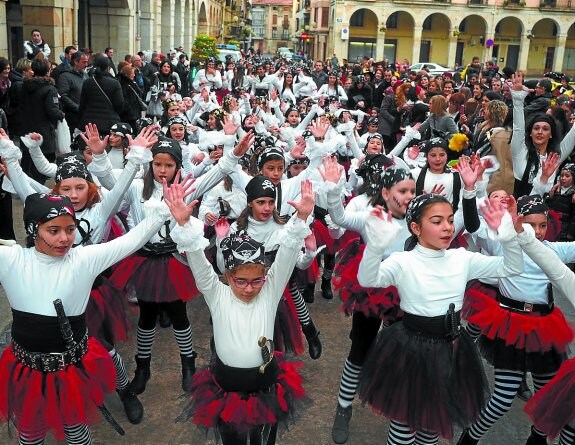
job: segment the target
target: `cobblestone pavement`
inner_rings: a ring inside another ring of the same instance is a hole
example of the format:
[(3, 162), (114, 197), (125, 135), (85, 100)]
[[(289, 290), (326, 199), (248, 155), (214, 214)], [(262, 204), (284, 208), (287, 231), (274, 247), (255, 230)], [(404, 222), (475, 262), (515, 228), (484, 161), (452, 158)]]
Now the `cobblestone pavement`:
[[(182, 424), (173, 422), (185, 404), (180, 386), (181, 378), (179, 353), (171, 329), (158, 328), (152, 358), (152, 376), (145, 393), (139, 396), (145, 408), (145, 415), (141, 425), (130, 425), (125, 417), (119, 399), (115, 395), (108, 397), (107, 406), (127, 432), (124, 437), (118, 436), (106, 422), (102, 421), (93, 428), (93, 444), (144, 445), (215, 445), (213, 436), (207, 436), (190, 423)], [(309, 405), (302, 410), (296, 423), (277, 440), (278, 445), (328, 445), (333, 443), (331, 439), (331, 427), (335, 410), (340, 373), (350, 344), (348, 335), (352, 320), (339, 312), (337, 301), (325, 301), (317, 291), (316, 302), (310, 305), (310, 311), (321, 332), (324, 349), (322, 358), (313, 362), (307, 355), (303, 356), (305, 385), (311, 400)], [(388, 422), (355, 401), (349, 445), (381, 445), (385, 443)], [(529, 433), (529, 424), (522, 410), (524, 402), (516, 400), (510, 413), (491, 430), (480, 443), (494, 445), (523, 445)], [(199, 297), (188, 305), (188, 312), (193, 328), (195, 346), (198, 353), (198, 366), (204, 366), (209, 356), (209, 342), (211, 330), (208, 320), (208, 309)], [(0, 300), (0, 350), (7, 346), (10, 318), (10, 313), (3, 291)], [(134, 366), (135, 334), (134, 330), (132, 342), (117, 347), (127, 364), (129, 375), (133, 375)], [(0, 429), (0, 444), (12, 445), (17, 443), (15, 437), (10, 437), (4, 424)], [(129, 313), (132, 326), (136, 325), (138, 313), (137, 306), (133, 306)], [(575, 321), (575, 312), (564, 303), (559, 302), (571, 320)], [(15, 221), (20, 222), (20, 204), (15, 200), (16, 214)], [(456, 430), (453, 442), (441, 441), (441, 445), (455, 443), (460, 433)], [(491, 378), (492, 370), (487, 366), (487, 373)], [(55, 443), (50, 437), (46, 443), (50, 445)], [(22, 233), (20, 229), (18, 235), (22, 239)], [(11, 428), (13, 436), (16, 429)]]

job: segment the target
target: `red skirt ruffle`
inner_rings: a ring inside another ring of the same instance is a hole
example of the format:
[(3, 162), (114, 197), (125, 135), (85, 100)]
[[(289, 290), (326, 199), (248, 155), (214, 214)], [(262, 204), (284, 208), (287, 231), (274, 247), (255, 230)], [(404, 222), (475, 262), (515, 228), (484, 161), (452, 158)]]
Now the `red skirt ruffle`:
[(295, 353), (293, 354), (298, 355), (304, 353), (305, 349), (302, 332), (294, 303), (287, 287), (284, 290), (283, 295), (278, 306), (278, 310), (276, 314), (274, 334), (274, 342), (278, 351)]
[(318, 247), (326, 245), (325, 252), (329, 254), (334, 254), (337, 252), (336, 239), (332, 238), (326, 225), (320, 220), (315, 220), (312, 227), (312, 232), (316, 238), (316, 242)]
[(141, 256), (136, 254), (125, 258), (116, 268), (110, 278), (115, 285), (121, 289), (126, 289), (128, 283), (134, 287), (137, 298), (143, 301), (159, 303), (176, 301), (180, 299), (186, 302), (191, 300), (200, 294), (196, 286), (192, 273), (188, 266), (183, 264), (171, 255), (165, 255)]
[(332, 281), (334, 287), (342, 301), (341, 309), (348, 315), (361, 311), (365, 316), (378, 318), (382, 319), (385, 323), (390, 324), (401, 318), (402, 312), (399, 307), (400, 301), (397, 289), (393, 286), (385, 288), (365, 288), (359, 285), (357, 280), (358, 270), (365, 246), (358, 238), (348, 243), (336, 258), (336, 264)]
[(475, 302), (475, 296), (479, 294), (487, 297), (496, 300), (497, 296), (497, 289), (490, 285), (485, 284), (478, 280), (471, 280), (468, 284), (464, 297), (461, 313), (461, 319), (469, 320), (468, 319), (477, 313)]
[(525, 406), (524, 410), (531, 419), (535, 427), (553, 438), (559, 434), (564, 426), (571, 423), (575, 418), (575, 359), (570, 359), (562, 364), (556, 376), (532, 397)]
[(112, 345), (118, 342), (124, 342), (128, 341), (130, 325), (126, 316), (126, 300), (124, 294), (108, 279), (104, 277), (98, 277), (102, 284), (92, 289), (86, 311), (85, 317), (89, 335), (94, 337), (100, 340), (104, 340)]
[(98, 407), (104, 403), (105, 395), (114, 391), (116, 386), (115, 379), (116, 375), (112, 359), (104, 347), (95, 338), (88, 338), (88, 351), (79, 365), (71, 365), (62, 371), (45, 373), (31, 369), (18, 361), (9, 346), (3, 353), (0, 359), (0, 381), (2, 385), (0, 392), (0, 419), (13, 421), (20, 432), (28, 432), (44, 435), (51, 430), (57, 440), (64, 440), (64, 425), (92, 424), (99, 420)]
[(275, 353), (280, 371), (274, 391), (253, 393), (226, 392), (218, 385), (212, 372), (209, 368), (196, 372), (190, 389), (191, 395), (191, 404), (185, 409), (186, 415), (182, 418), (191, 418), (196, 425), (205, 429), (215, 429), (220, 422), (224, 422), (238, 432), (245, 433), (255, 427), (287, 420), (293, 415), (293, 406), (295, 401), (305, 398), (305, 391), (302, 386), (303, 379), (299, 374), (299, 369), (304, 365), (294, 362), (286, 362), (281, 359), (281, 354)]
[(473, 290), (468, 290), (473, 299), (473, 311), (476, 313), (467, 320), (481, 328), (482, 335), (491, 340), (499, 339), (505, 341), (505, 345), (524, 350), (528, 353), (540, 353), (552, 350), (564, 353), (568, 344), (573, 340), (574, 336), (572, 329), (567, 322), (562, 312), (556, 306), (549, 315), (543, 315), (514, 312), (501, 307), (497, 301)]

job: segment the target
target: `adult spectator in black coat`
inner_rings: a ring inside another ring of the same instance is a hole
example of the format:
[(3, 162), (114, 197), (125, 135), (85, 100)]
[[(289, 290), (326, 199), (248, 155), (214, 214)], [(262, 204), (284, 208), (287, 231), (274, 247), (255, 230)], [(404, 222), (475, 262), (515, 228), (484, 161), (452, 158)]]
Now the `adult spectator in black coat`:
[(71, 132), (76, 128), (83, 129), (79, 125), (79, 117), (80, 99), (84, 81), (87, 77), (85, 70), (89, 57), (81, 52), (76, 52), (71, 57), (71, 69), (62, 71), (57, 80), (57, 88), (60, 95), (60, 101), (66, 115), (66, 119)]
[(27, 78), (31, 78), (34, 74), (31, 67), (32, 61), (26, 57), (25, 57), (18, 60), (14, 69), (10, 71), (10, 77), (11, 83), (9, 91), (9, 97), (8, 104), (6, 108), (6, 113), (8, 120), (8, 128), (11, 139), (19, 146), (20, 142), (19, 137), (23, 135), (21, 128), (21, 116), (20, 109), (21, 93), (23, 85), (23, 80)]
[(150, 87), (155, 84), (156, 80), (156, 73), (158, 73), (160, 69), (160, 65), (161, 59), (160, 54), (156, 52), (152, 52), (151, 61), (144, 66), (142, 72), (144, 78), (145, 84), (145, 95), (149, 91)]
[[(35, 76), (23, 80), (20, 102), (20, 116), (21, 130), (23, 134), (34, 132), (40, 133), (44, 139), (41, 148), (48, 161), (54, 162), (57, 150), (55, 130), (58, 122), (64, 119), (64, 113), (60, 110), (58, 94), (53, 79), (49, 77), (50, 65), (49, 60), (40, 57), (32, 61), (31, 68)], [(35, 168), (31, 168), (27, 173), (39, 182), (43, 183), (46, 179), (43, 175), (39, 174)], [(23, 149), (23, 164), (25, 164), (24, 157), (29, 156), (27, 151)]]
[(395, 146), (397, 142), (396, 134), (399, 129), (399, 114), (397, 110), (397, 105), (395, 97), (395, 92), (392, 87), (388, 87), (383, 98), (381, 106), (379, 110), (378, 131), (383, 137), (383, 141), (385, 150), (387, 152), (391, 151)]
[(94, 57), (93, 68), (94, 66), (93, 76), (84, 81), (81, 94), (79, 111), (80, 117), (80, 128), (82, 128), (88, 123), (92, 123), (96, 125), (101, 134), (107, 134), (113, 124), (121, 121), (119, 114), (124, 106), (124, 100), (120, 84), (117, 80), (110, 75), (109, 71), (110, 67), (107, 56), (99, 54)]
[(137, 128), (136, 121), (142, 116), (141, 97), (141, 92), (139, 87), (135, 81), (135, 68), (130, 65), (125, 65), (119, 73), (118, 79), (120, 83), (124, 100), (124, 105), (120, 113), (121, 122), (128, 122), (133, 129)]

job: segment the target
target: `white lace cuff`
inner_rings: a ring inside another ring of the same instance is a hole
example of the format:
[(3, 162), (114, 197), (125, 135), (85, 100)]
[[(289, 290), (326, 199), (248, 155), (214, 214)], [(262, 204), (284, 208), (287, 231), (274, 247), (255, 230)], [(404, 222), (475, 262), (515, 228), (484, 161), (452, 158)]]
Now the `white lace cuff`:
[(9, 139), (0, 139), (0, 157), (8, 159), (14, 159), (19, 160), (22, 158), (22, 154), (19, 148), (15, 146), (13, 142)]
[(289, 248), (300, 248), (303, 246), (303, 242), (304, 238), (308, 236), (312, 233), (306, 220), (306, 223), (296, 215), (294, 215), (288, 222), (284, 227), (282, 231), (282, 236), (277, 239), (281, 239), (281, 244)]
[(523, 224), (523, 232), (517, 234), (518, 241), (521, 246), (528, 244), (532, 242), (536, 239), (534, 230), (531, 225), (527, 224)]
[(20, 140), (25, 144), (27, 148), (32, 149), (40, 149), (41, 146), (43, 142), (43, 138), (44, 137), (40, 136), (40, 140), (35, 140), (30, 137), (30, 134), (23, 136), (20, 137)]
[(209, 245), (209, 241), (204, 236), (204, 225), (198, 220), (192, 217), (184, 226), (177, 225), (170, 233), (171, 238), (177, 245), (179, 253), (190, 252), (199, 250), (203, 250)]
[(369, 247), (371, 251), (379, 255), (383, 256), (385, 251), (397, 238), (402, 229), (400, 225), (393, 221), (392, 222), (384, 221), (373, 215), (369, 215), (366, 222), (366, 232), (368, 240), (367, 246)]
[(131, 146), (128, 152), (126, 155), (126, 159), (133, 162), (134, 164), (141, 165), (152, 161), (153, 157), (151, 151), (145, 147), (137, 146)]
[(490, 227), (488, 230), (488, 236), (492, 239), (499, 241), (503, 243), (512, 241), (516, 238), (517, 234), (514, 227), (510, 214), (506, 212), (503, 217), (497, 231), (493, 231)]
[(329, 200), (329, 195), (334, 197), (337, 196), (339, 200), (340, 198), (345, 192), (345, 181), (340, 180), (336, 183), (329, 181), (323, 181), (318, 188), (322, 191), (326, 192), (328, 195), (328, 202)]

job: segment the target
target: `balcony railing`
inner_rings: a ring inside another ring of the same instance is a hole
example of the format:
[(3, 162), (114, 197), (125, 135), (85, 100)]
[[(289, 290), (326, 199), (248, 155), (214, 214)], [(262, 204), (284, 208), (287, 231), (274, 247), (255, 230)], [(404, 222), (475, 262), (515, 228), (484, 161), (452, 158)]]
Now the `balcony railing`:
[(477, 6), (486, 6), (489, 4), (489, 0), (468, 0), (468, 6), (474, 7)]

